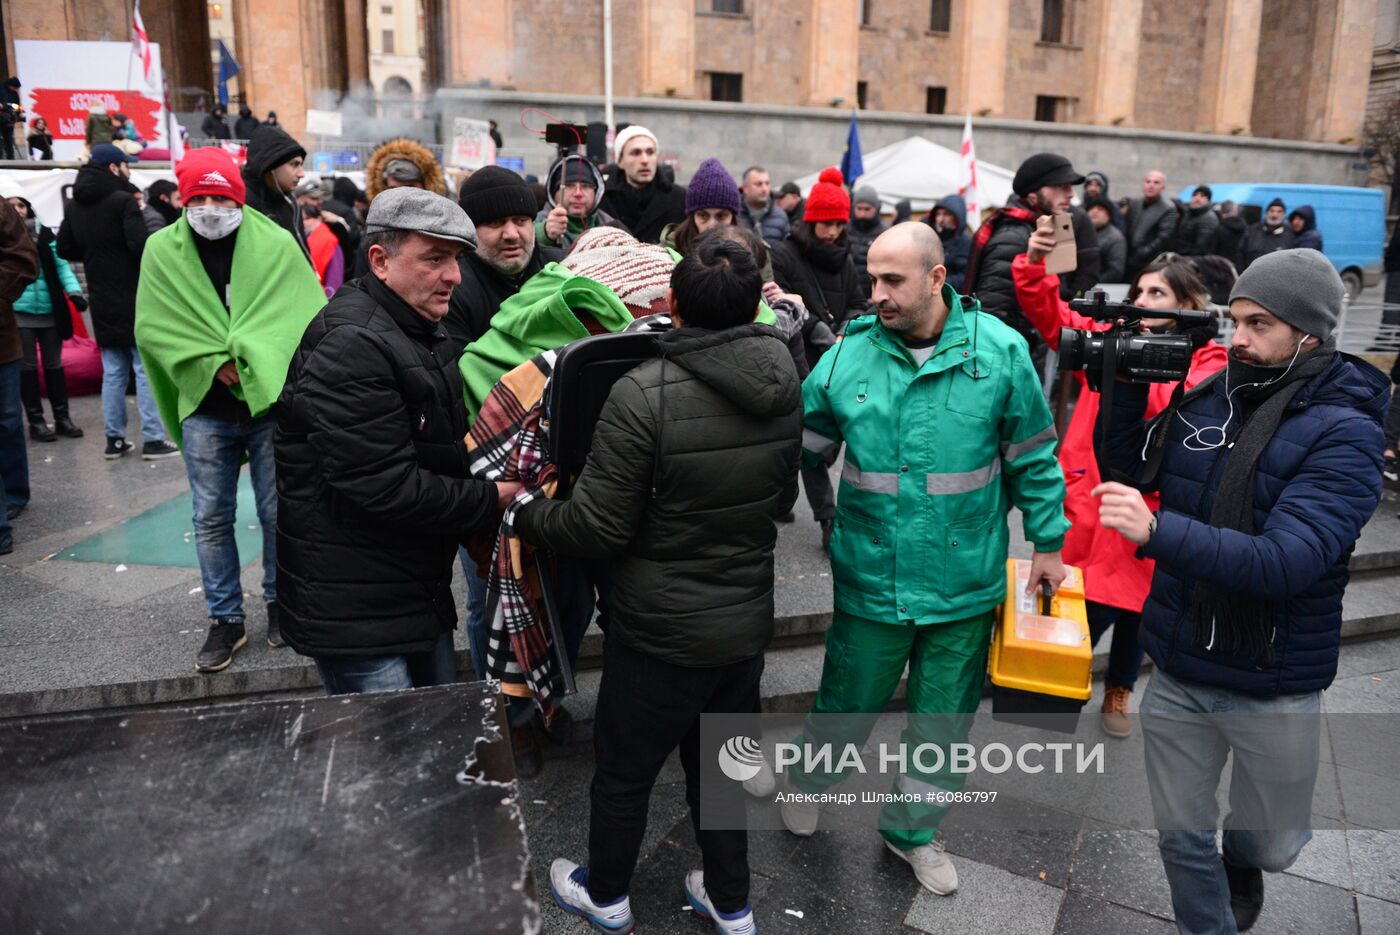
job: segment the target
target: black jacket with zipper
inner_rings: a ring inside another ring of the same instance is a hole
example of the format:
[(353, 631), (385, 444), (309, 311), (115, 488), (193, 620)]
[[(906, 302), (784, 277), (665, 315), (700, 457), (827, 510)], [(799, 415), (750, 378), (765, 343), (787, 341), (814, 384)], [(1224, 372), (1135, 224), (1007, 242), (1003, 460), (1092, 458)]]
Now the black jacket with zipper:
[(604, 193), (599, 202), (598, 208), (620, 220), (638, 241), (654, 244), (660, 242), (662, 231), (667, 224), (678, 223), (685, 218), (686, 187), (671, 182), (658, 173), (647, 186), (649, 198), (643, 208), (639, 190), (630, 187), (622, 170), (617, 167), (607, 178)]
[(274, 439), (278, 494), (278, 578), (282, 633), (295, 650), (309, 656), (389, 655), (427, 650), (457, 618), (451, 583), (457, 543), (469, 534), (490, 528), (496, 519), (495, 485), (470, 478), (464, 440), (468, 426), (457, 359), (461, 349), (440, 325), (429, 323), (375, 277), (345, 284), (309, 325), (292, 360), (278, 407)]
[(539, 501), (522, 511), (515, 524), (525, 541), (547, 545), (565, 556), (612, 557), (608, 638), (675, 665), (702, 668), (729, 664), (761, 654), (772, 638), (776, 519), (790, 510), (796, 499), (802, 428), (801, 385), (781, 335), (769, 326), (755, 324), (715, 331), (687, 327), (661, 336), (662, 358), (639, 365), (613, 386), (597, 424), (586, 466), (569, 501)]

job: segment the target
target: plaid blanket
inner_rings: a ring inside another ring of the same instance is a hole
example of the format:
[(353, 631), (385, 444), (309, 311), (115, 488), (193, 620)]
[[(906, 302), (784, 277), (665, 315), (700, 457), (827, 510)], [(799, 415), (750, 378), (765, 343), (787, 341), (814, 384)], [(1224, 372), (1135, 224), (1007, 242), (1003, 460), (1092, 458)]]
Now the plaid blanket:
[(557, 468), (547, 460), (547, 427), (544, 420), (545, 391), (558, 352), (550, 350), (540, 354), (506, 374), (487, 397), (466, 441), (472, 475), (489, 481), (517, 481), (525, 485), (506, 509), (494, 542), (487, 583), (488, 646), (486, 666), (490, 676), (499, 680), (503, 694), (534, 698), (548, 724), (555, 711), (554, 697), (561, 675), (554, 660), (532, 548), (515, 534), (515, 517), (526, 504), (554, 495)]

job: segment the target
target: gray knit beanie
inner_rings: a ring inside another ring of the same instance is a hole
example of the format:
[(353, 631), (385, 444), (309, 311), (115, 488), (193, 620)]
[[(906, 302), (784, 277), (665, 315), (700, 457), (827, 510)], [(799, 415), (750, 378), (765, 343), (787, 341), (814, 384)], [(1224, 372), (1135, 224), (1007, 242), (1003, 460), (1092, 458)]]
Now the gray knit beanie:
[(1230, 294), (1231, 304), (1237, 299), (1252, 300), (1285, 322), (1301, 331), (1324, 340), (1331, 335), (1339, 320), (1345, 289), (1338, 272), (1321, 252), (1307, 247), (1276, 251), (1258, 258), (1240, 275)]
[(854, 204), (867, 204), (879, 208), (881, 204), (880, 196), (874, 188), (869, 186), (863, 186), (854, 190), (852, 200)]

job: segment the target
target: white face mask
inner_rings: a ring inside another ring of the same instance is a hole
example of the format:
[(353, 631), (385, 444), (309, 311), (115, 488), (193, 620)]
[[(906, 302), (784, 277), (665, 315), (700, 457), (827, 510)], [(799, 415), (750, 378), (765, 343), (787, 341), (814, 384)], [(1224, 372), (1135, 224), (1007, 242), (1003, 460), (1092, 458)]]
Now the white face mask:
[(242, 209), (238, 207), (227, 207), (216, 205), (202, 205), (185, 209), (186, 218), (192, 229), (203, 238), (210, 240), (218, 240), (227, 237), (239, 228), (243, 219)]

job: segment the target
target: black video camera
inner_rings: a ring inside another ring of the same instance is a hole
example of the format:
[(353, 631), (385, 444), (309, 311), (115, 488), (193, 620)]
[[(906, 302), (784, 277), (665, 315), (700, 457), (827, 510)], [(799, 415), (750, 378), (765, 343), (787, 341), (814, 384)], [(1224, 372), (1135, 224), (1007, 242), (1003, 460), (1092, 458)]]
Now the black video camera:
[[(1194, 351), (1203, 345), (1214, 316), (1206, 311), (1145, 309), (1129, 304), (1108, 303), (1104, 291), (1094, 291), (1091, 298), (1071, 300), (1070, 307), (1099, 321), (1114, 323), (1108, 330), (1095, 332), (1061, 327), (1059, 350), (1059, 369), (1065, 371), (1085, 371), (1090, 388), (1099, 392), (1104, 383), (1119, 377), (1133, 383), (1164, 383), (1182, 380), (1187, 376)], [(1171, 319), (1194, 333), (1140, 334), (1141, 321), (1145, 311), (1149, 317)]]

